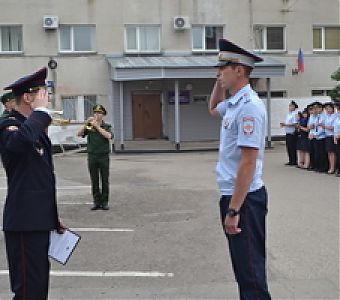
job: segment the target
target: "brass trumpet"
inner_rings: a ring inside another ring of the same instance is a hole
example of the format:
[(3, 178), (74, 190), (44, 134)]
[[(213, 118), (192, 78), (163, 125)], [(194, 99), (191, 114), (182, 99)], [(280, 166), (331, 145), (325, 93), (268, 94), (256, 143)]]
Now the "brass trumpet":
[(94, 127), (92, 122), (91, 121), (87, 121), (89, 122), (86, 122), (85, 127), (87, 130), (93, 130)]

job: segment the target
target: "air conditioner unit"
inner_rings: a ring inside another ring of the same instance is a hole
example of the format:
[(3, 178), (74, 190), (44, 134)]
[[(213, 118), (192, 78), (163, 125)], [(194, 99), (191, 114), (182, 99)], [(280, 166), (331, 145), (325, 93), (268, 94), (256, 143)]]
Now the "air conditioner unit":
[(58, 16), (44, 16), (43, 19), (43, 28), (48, 29), (57, 29), (59, 25), (59, 20)]
[(176, 30), (180, 30), (189, 29), (190, 27), (190, 22), (189, 17), (179, 16), (175, 16), (173, 19), (173, 28)]

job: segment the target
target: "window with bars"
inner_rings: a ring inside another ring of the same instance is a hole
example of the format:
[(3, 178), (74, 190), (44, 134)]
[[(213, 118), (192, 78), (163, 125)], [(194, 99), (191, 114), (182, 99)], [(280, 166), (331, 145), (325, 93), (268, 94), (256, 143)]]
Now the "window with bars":
[(152, 52), (150, 53), (160, 52), (160, 26), (156, 25), (144, 26), (139, 26), (127, 25), (125, 28), (125, 51), (135, 53), (145, 53)]
[(82, 95), (80, 96), (62, 96), (63, 116), (63, 118), (72, 120), (80, 122), (83, 122), (91, 116), (93, 115), (92, 109), (96, 104), (96, 96), (94, 95)]
[(314, 27), (313, 30), (313, 50), (326, 51), (340, 51), (340, 27)]
[(23, 51), (23, 45), (22, 26), (16, 25), (14, 26), (0, 26), (0, 52), (19, 52)]
[(286, 49), (285, 26), (271, 26), (255, 25), (253, 35), (254, 33), (254, 39), (255, 43), (254, 48), (258, 51), (285, 51)]
[(59, 52), (95, 52), (95, 26), (91, 25), (85, 25), (73, 26), (61, 25), (59, 29)]
[(192, 28), (192, 50), (195, 51), (207, 51), (211, 50), (216, 51), (220, 48), (219, 47), (218, 43), (219, 39), (223, 38), (223, 26), (201, 26), (193, 25)]

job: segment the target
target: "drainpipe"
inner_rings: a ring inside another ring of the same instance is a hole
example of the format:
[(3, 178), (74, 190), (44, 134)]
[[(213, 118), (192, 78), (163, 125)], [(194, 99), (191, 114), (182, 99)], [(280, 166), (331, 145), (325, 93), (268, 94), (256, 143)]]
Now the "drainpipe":
[(181, 150), (180, 149), (180, 122), (179, 97), (179, 81), (177, 80), (175, 80), (175, 146), (177, 151)]

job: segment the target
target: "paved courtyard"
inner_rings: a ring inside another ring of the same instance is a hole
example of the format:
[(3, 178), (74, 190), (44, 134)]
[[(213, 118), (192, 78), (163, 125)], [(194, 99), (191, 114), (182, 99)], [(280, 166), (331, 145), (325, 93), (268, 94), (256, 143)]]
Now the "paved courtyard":
[[(219, 221), (218, 201), (219, 197), (214, 172), (218, 152), (192, 152), (167, 154), (111, 155), (111, 172), (110, 211), (91, 211), (90, 183), (86, 165), (86, 154), (55, 155), (60, 217), (64, 223), (81, 234), (82, 240), (68, 264), (64, 267), (53, 261), (50, 285), (50, 299), (237, 299), (237, 289), (232, 272), (225, 239)], [(266, 152), (264, 176), (269, 194), (268, 237), (268, 277), (273, 299), (339, 299), (339, 179), (333, 176), (304, 171), (283, 165), (286, 160), (284, 148), (279, 142), (275, 148)], [(11, 299), (2, 232), (0, 238), (0, 300)], [(6, 179), (2, 168), (0, 174), (0, 208), (1, 212), (6, 192)]]

